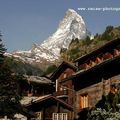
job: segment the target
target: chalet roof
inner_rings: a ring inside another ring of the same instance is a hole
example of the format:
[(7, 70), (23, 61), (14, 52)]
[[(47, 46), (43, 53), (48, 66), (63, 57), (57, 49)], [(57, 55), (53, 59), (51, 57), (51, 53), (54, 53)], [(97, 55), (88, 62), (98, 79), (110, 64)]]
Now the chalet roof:
[(70, 68), (74, 70), (75, 72), (77, 69), (76, 65), (75, 67), (74, 64), (66, 61), (63, 61), (55, 71), (54, 73), (53, 71), (53, 73), (50, 77), (51, 80), (53, 80), (60, 75), (60, 73), (64, 71), (66, 68)]
[(29, 76), (25, 75), (25, 76), (29, 82), (31, 82), (39, 84), (52, 84), (53, 82), (49, 79), (45, 77), (33, 76)]
[(73, 110), (73, 107), (70, 105), (66, 103), (62, 100), (52, 95), (44, 95), (46, 96), (42, 96), (32, 100), (32, 101), (26, 104), (24, 104), (24, 107), (28, 107), (32, 105), (32, 104), (43, 103), (41, 102), (51, 99), (49, 100), (53, 100), (57, 101), (68, 108), (72, 110)]
[(19, 120), (24, 120), (22, 119), (27, 120), (27, 117), (19, 113), (16, 113), (14, 116), (15, 118)]
[(109, 51), (109, 49), (111, 49), (120, 44), (120, 38), (118, 38), (113, 40), (112, 40), (106, 43), (106, 44), (99, 48), (87, 54), (80, 57), (74, 61), (74, 63), (77, 62), (83, 62), (90, 58), (99, 54), (103, 52)]
[(25, 96), (21, 99), (20, 104), (21, 102), (21, 105), (25, 106), (29, 104), (33, 101), (35, 101), (39, 99), (39, 100), (45, 98), (43, 97), (47, 97), (51, 95), (49, 94), (50, 95), (39, 96), (41, 97), (31, 96), (32, 97)]

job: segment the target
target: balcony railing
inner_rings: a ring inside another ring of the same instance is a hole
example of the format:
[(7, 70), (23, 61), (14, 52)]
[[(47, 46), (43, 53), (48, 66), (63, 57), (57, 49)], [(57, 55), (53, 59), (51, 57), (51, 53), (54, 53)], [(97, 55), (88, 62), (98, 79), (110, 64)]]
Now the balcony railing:
[(63, 91), (58, 91), (52, 94), (55, 96), (60, 98), (61, 97), (68, 97), (68, 90), (61, 90)]
[[(120, 56), (120, 54), (116, 54), (118, 55), (113, 55), (115, 56), (111, 55), (112, 56), (108, 55), (108, 56), (104, 58), (104, 57), (100, 59), (99, 57), (96, 58), (97, 59), (97, 63), (95, 59), (95, 61), (90, 60), (90, 63), (89, 64), (85, 63), (79, 66), (79, 71), (83, 72), (84, 71), (89, 69), (95, 66), (110, 60), (111, 59), (113, 59), (119, 56)], [(98, 58), (101, 60), (98, 61)], [(110, 54), (110, 53), (109, 52), (109, 54)]]

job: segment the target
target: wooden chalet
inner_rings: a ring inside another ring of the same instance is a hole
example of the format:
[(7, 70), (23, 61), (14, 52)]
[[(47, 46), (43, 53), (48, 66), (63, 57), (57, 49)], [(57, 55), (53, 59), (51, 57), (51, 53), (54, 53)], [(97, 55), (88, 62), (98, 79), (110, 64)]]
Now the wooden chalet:
[(20, 81), (20, 90), (19, 92), (25, 96), (30, 96), (28, 97), (33, 96), (41, 96), (45, 95), (50, 94), (52, 93), (54, 89), (53, 84), (53, 82), (49, 79), (45, 77), (33, 76), (29, 76), (25, 75), (24, 78), (25, 76), (25, 80)]
[[(72, 92), (66, 88), (71, 88), (72, 85), (70, 80), (62, 86), (59, 86), (59, 82), (66, 78), (70, 77), (72, 75), (77, 71), (77, 67), (74, 66), (74, 65), (64, 61), (61, 64), (57, 69), (49, 78), (47, 77), (28, 76), (25, 77), (27, 77), (27, 81), (22, 81), (26, 83), (27, 89), (25, 91), (27, 92), (27, 96), (23, 96), (25, 97), (21, 100), (21, 103), (25, 108), (26, 109), (28, 114), (32, 113), (33, 116), (36, 120), (39, 117), (40, 120), (73, 120), (74, 115), (73, 112), (73, 92)], [(37, 112), (37, 116), (35, 118), (35, 116)], [(22, 90), (23, 90), (24, 92), (24, 86)], [(54, 87), (53, 85), (54, 82)], [(23, 83), (22, 84), (23, 86)], [(31, 119), (31, 116), (30, 117)]]
[(78, 69), (78, 71), (73, 75), (72, 76), (61, 81), (59, 84), (62, 85), (68, 81), (71, 81), (73, 91), (75, 91), (75, 96), (74, 94), (75, 100), (74, 98), (75, 106), (74, 110), (75, 116), (84, 109), (87, 108), (91, 108), (95, 106), (98, 102), (100, 100), (101, 100), (103, 95), (107, 95), (111, 90), (112, 88), (110, 87), (114, 85), (120, 83), (120, 43), (120, 39), (118, 38), (119, 39), (112, 40), (107, 43), (101, 47), (90, 53), (81, 57), (74, 61), (75, 64)]
[(44, 96), (35, 98), (34, 98), (30, 101), (26, 103), (24, 102), (25, 103), (24, 106), (25, 109), (29, 110), (29, 112), (33, 114), (33, 118), (29, 118), (29, 119), (40, 120), (73, 120), (72, 115), (73, 117), (73, 110), (72, 106), (71, 106), (67, 104), (61, 100), (55, 97), (56, 96), (49, 95)]
[(51, 81), (55, 83), (55, 89), (56, 89), (54, 93), (52, 94), (55, 96), (60, 99), (61, 99), (68, 104), (73, 106), (73, 101), (74, 97), (73, 99), (74, 94), (73, 89), (72, 81), (68, 81), (63, 83), (64, 84), (60, 84), (62, 80), (63, 80), (73, 75), (77, 71), (77, 67), (74, 66), (74, 64), (64, 61), (63, 61), (57, 69), (50, 77), (51, 80), (53, 80)]

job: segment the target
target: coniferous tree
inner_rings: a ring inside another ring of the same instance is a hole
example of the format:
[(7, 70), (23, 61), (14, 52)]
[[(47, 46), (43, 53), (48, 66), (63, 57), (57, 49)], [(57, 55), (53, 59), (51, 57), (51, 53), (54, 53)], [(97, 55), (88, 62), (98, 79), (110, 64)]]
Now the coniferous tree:
[(4, 60), (4, 56), (3, 55), (6, 50), (4, 47), (3, 43), (2, 45), (2, 39), (1, 38), (2, 36), (0, 32), (0, 66), (2, 64)]
[[(0, 116), (4, 116), (7, 115), (8, 117), (12, 117), (14, 113), (15, 114), (18, 111), (20, 107), (19, 100), (20, 97), (18, 93), (18, 86), (16, 74), (15, 76), (11, 71), (9, 67), (9, 62), (8, 64), (5, 60), (4, 54), (6, 50), (3, 44), (2, 45), (2, 40), (0, 37)], [(1, 33), (0, 36), (1, 38)]]

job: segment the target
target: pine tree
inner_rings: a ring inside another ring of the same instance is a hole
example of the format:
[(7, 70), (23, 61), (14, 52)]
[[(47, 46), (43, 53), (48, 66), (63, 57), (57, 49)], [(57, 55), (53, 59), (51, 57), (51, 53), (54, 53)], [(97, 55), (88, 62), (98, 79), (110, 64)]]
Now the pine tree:
[(4, 59), (4, 55), (3, 55), (6, 50), (4, 47), (3, 43), (2, 45), (2, 39), (1, 38), (2, 36), (0, 32), (0, 65), (3, 63)]
[[(14, 113), (16, 113), (19, 109), (20, 108), (19, 99), (20, 97), (18, 93), (18, 84), (16, 75), (14, 75), (11, 71), (9, 67), (9, 63), (5, 61), (7, 60), (5, 60), (6, 58), (5, 59), (4, 54), (6, 50), (3, 44), (2, 43), (2, 39), (0, 38), (0, 112), (0, 116), (3, 116), (8, 115), (6, 116), (12, 117)], [(0, 33), (0, 37), (3, 36)]]

